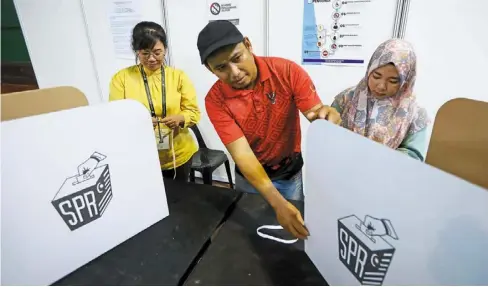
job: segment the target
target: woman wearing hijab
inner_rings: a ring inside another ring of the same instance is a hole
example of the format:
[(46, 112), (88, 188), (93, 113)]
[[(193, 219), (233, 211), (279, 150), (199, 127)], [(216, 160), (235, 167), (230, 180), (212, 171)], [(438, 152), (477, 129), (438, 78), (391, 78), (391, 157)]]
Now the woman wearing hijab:
[(146, 106), (152, 117), (156, 140), (155, 142), (158, 146), (161, 169), (164, 177), (186, 182), (189, 178), (192, 157), (198, 148), (188, 128), (200, 121), (200, 110), (197, 103), (196, 92), (192, 83), (188, 77), (183, 71), (165, 65), (165, 57), (168, 47), (166, 34), (161, 25), (153, 22), (140, 22), (133, 28), (132, 41), (132, 47), (136, 55), (136, 62), (141, 63), (123, 69), (117, 72), (111, 80), (109, 100), (131, 99), (139, 101)]
[(416, 159), (423, 161), (425, 157), (426, 146), (427, 142), (426, 131), (429, 121), (426, 110), (418, 106), (413, 92), (416, 76), (416, 56), (412, 46), (406, 41), (399, 39), (390, 39), (380, 45), (371, 57), (365, 77), (355, 86), (347, 89), (336, 96), (332, 106), (341, 114), (342, 126), (352, 131), (404, 153)]

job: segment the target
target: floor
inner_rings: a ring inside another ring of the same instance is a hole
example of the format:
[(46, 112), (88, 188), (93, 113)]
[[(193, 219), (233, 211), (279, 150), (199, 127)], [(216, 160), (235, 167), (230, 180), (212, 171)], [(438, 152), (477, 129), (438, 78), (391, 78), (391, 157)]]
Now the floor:
[(1, 63), (1, 94), (4, 94), (38, 89), (38, 85), (32, 65), (30, 62), (5, 62), (5, 61)]
[[(230, 190), (230, 185), (228, 183), (217, 181), (214, 180), (212, 183), (213, 186), (223, 187), (224, 188), (229, 188)], [(199, 184), (203, 184), (203, 180), (200, 178), (195, 178), (195, 182)]]
[(20, 92), (25, 91), (38, 89), (37, 85), (29, 85), (17, 84), (1, 83), (1, 93), (4, 94), (16, 92)]

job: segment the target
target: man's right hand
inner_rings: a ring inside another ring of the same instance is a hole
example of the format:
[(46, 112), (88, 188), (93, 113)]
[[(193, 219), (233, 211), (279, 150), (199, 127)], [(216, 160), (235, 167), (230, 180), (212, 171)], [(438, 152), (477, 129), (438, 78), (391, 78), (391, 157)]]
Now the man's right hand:
[(304, 221), (301, 215), (299, 210), (292, 204), (288, 201), (284, 200), (281, 204), (274, 208), (279, 224), (286, 230), (292, 234), (297, 238), (302, 239), (306, 239), (309, 235), (308, 231), (304, 225)]
[(226, 145), (226, 147), (236, 164), (249, 182), (254, 188), (258, 190), (268, 203), (272, 206), (275, 211), (278, 221), (283, 228), (292, 234), (297, 238), (306, 239), (309, 234), (304, 225), (304, 222), (299, 211), (289, 202), (284, 198), (274, 186), (261, 164), (257, 159), (248, 142), (244, 135), (238, 139), (231, 143)]

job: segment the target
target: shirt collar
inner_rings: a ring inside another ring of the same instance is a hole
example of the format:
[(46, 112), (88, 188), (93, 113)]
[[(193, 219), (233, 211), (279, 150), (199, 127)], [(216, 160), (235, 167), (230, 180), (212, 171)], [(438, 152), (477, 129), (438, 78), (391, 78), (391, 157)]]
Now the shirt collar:
[(141, 64), (137, 66), (140, 71), (141, 67), (143, 68), (145, 73), (146, 73), (147, 77), (150, 77), (154, 75), (160, 75), (161, 73), (161, 68), (159, 68), (156, 70), (152, 71), (148, 69), (147, 69)]
[(271, 77), (271, 73), (268, 65), (262, 57), (254, 56), (255, 62), (257, 66), (259, 80), (261, 83), (267, 80)]

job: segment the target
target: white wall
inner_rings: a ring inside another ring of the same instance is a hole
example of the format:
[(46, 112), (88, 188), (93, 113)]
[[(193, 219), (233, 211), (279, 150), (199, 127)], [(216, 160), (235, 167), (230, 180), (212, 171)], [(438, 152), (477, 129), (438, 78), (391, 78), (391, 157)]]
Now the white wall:
[[(117, 59), (114, 54), (110, 34), (109, 23), (106, 16), (109, 10), (108, 0), (14, 0), (33, 66), (40, 88), (67, 85), (76, 87), (85, 93), (91, 105), (108, 100), (108, 87), (111, 76), (120, 68), (135, 64), (133, 59)], [(196, 44), (199, 31), (208, 23), (208, 11), (207, 0), (166, 0), (169, 42), (172, 66), (184, 70), (193, 82), (197, 91), (199, 105), (202, 111), (202, 119), (199, 126), (206, 142), (210, 148), (225, 150), (205, 112), (204, 98), (216, 78), (200, 64), (199, 56)], [(251, 39), (256, 54), (263, 55), (265, 48), (265, 29), (264, 10), (265, 0), (240, 0), (239, 5), (241, 21), (238, 28)], [(143, 3), (141, 10), (144, 15), (144, 20), (154, 21), (164, 25), (161, 0), (136, 0)], [(228, 181), (223, 167), (214, 172), (214, 179)]]
[(96, 71), (94, 67), (87, 35), (84, 23), (80, 1), (70, 0), (14, 0), (15, 5), (39, 87), (44, 88), (60, 86), (73, 86), (81, 90), (87, 97), (90, 104), (95, 104), (101, 102), (101, 96)]
[[(488, 0), (411, 0), (405, 38), (414, 45), (418, 59), (418, 72), (415, 90), (419, 103), (428, 110), (430, 116), (433, 120), (440, 106), (451, 99), (462, 97), (480, 100), (488, 102), (488, 93), (479, 87), (486, 81), (486, 73), (482, 67), (488, 66), (488, 35), (486, 31), (488, 19), (485, 14), (488, 9)], [(301, 48), (303, 1), (293, 0), (270, 0), (269, 30), (269, 55), (280, 56), (301, 63)], [(365, 68), (318, 66), (305, 65), (305, 68), (315, 82), (318, 92), (324, 103), (330, 104), (337, 93), (348, 87), (356, 84), (364, 74)], [(375, 0), (373, 4), (382, 17), (373, 17), (367, 22), (379, 27), (368, 41), (366, 49), (369, 57), (380, 42), (390, 37), (392, 32), (396, 1), (386, 0)], [(302, 139), (306, 136), (309, 124), (302, 116)], [(302, 149), (306, 146), (302, 142)]]
[[(82, 12), (84, 16), (89, 42), (93, 56), (101, 91), (102, 101), (108, 101), (109, 95), (109, 83), (116, 72), (124, 68), (135, 64), (135, 54), (128, 57), (118, 57), (114, 52), (115, 46), (113, 43), (109, 16), (113, 15), (113, 11), (112, 0), (76, 0), (82, 2)], [(136, 0), (131, 7), (135, 9), (135, 15), (140, 15), (141, 17), (134, 16), (133, 19), (138, 22), (143, 20), (156, 22), (166, 28), (163, 21), (163, 10), (161, 0)], [(130, 34), (133, 28), (132, 24), (128, 28)], [(127, 43), (131, 51), (131, 43)]]
[[(171, 43), (173, 47), (172, 54), (174, 66), (185, 71), (189, 76), (195, 86), (198, 96), (198, 100), (202, 113), (201, 121), (199, 127), (206, 143), (210, 148), (215, 149), (225, 150), (224, 146), (221, 142), (206, 113), (204, 99), (207, 93), (217, 78), (212, 74), (201, 64), (197, 47), (197, 40), (198, 34), (208, 22), (208, 10), (207, 1), (201, 0), (167, 0), (168, 8), (167, 6), (168, 23), (170, 30)], [(249, 37), (253, 45), (254, 51), (257, 55), (263, 55), (265, 48), (265, 24), (264, 5), (265, 1), (261, 0), (241, 0), (239, 3), (241, 21), (238, 27), (243, 34)], [(214, 179), (223, 181), (227, 181), (226, 170), (222, 167), (214, 173)], [(229, 157), (233, 166), (233, 160)]]
[[(375, 13), (364, 13), (365, 23), (376, 26), (375, 32), (368, 35), (367, 39), (363, 43), (365, 51), (366, 63), (363, 67), (348, 67), (317, 65), (302, 65), (311, 77), (316, 87), (318, 93), (324, 104), (330, 105), (337, 94), (346, 88), (354, 85), (358, 83), (364, 75), (369, 58), (379, 44), (390, 37), (393, 32), (394, 22), (396, 7), (396, 1), (390, 0), (376, 0), (366, 5)], [(301, 65), (302, 45), (302, 36), (304, 0), (269, 0), (269, 55), (281, 57), (289, 59)], [(305, 161), (306, 149), (306, 145), (305, 141), (310, 123), (301, 115), (302, 145), (302, 150)], [(316, 18), (318, 23), (322, 19), (329, 20), (329, 15), (324, 15), (320, 18)], [(329, 5), (324, 3), (318, 5)], [(376, 16), (381, 13), (381, 17)]]
[(488, 65), (488, 18), (486, 14), (488, 10), (488, 0), (411, 0), (410, 9), (405, 38), (414, 45), (418, 57), (417, 80), (415, 90), (420, 103), (427, 109), (433, 119), (441, 105), (453, 98), (469, 98), (488, 102), (488, 92), (481, 88), (486, 82), (487, 73), (485, 69)]
[[(465, 97), (488, 101), (488, 94), (479, 88), (484, 82), (485, 71), (481, 67), (488, 65), (488, 37), (485, 30), (488, 25), (488, 19), (483, 13), (488, 10), (488, 3), (484, 0), (412, 0), (405, 38), (414, 44), (418, 57), (418, 78), (416, 90), (419, 100), (428, 110), (433, 118), (441, 105), (452, 98)], [(124, 63), (113, 60), (112, 68), (96, 69), (95, 64), (103, 67), (100, 42), (96, 42), (91, 49), (84, 21), (81, 0), (14, 0), (36, 76), (41, 88), (65, 85), (77, 87), (86, 94), (91, 105), (106, 100), (105, 94), (108, 87), (109, 70), (117, 68)], [(202, 113), (202, 119), (199, 125), (205, 140), (210, 148), (225, 150), (208, 118), (204, 106), (204, 97), (216, 78), (200, 64), (196, 43), (198, 33), (208, 21), (207, 0), (166, 0), (172, 65), (185, 71), (194, 83)], [(252, 40), (256, 55), (264, 55), (267, 43), (270, 55), (285, 57), (300, 64), (303, 8), (303, 0), (269, 0), (269, 40), (265, 40), (266, 17), (264, 0), (240, 0), (240, 30)], [(319, 66), (305, 66), (309, 72), (324, 103), (330, 104), (334, 96), (346, 87), (356, 84), (364, 74), (365, 68)], [(369, 36), (365, 49), (368, 58), (379, 43), (391, 36), (395, 12), (396, 0), (376, 0), (371, 4), (377, 12), (366, 20), (377, 27), (376, 32)], [(160, 0), (145, 0), (144, 12), (149, 19), (157, 22), (161, 6)], [(215, 179), (227, 180), (225, 172), (222, 167), (215, 173)], [(302, 116), (302, 137), (304, 138), (309, 125)], [(132, 60), (126, 60), (127, 65), (132, 65)], [(109, 46), (103, 51), (111, 51)]]

